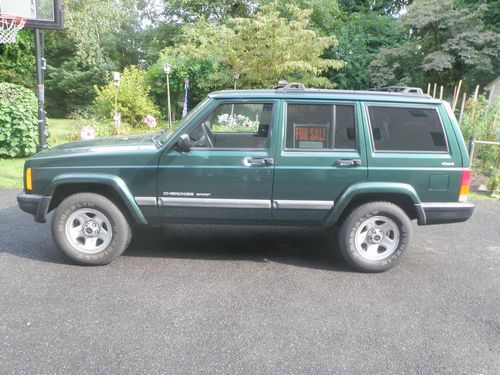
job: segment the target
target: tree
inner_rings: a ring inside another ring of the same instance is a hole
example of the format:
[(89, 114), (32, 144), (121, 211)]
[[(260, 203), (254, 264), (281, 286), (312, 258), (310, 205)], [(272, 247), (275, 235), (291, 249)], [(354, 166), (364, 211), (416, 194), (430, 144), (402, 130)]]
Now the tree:
[[(144, 118), (149, 115), (156, 117), (158, 115), (158, 111), (149, 96), (148, 88), (145, 82), (145, 72), (134, 66), (130, 66), (123, 71), (118, 92), (117, 108), (124, 122), (133, 127), (139, 127), (144, 126)], [(96, 115), (105, 121), (113, 118), (115, 97), (116, 89), (112, 81), (103, 87), (96, 87), (97, 95), (95, 99), (93, 109)]]
[(340, 69), (344, 65), (342, 61), (334, 59), (326, 59), (322, 57), (325, 49), (339, 44), (335, 36), (319, 36), (317, 32), (309, 28), (312, 10), (304, 10), (292, 5), (287, 7), (291, 19), (282, 17), (276, 5), (270, 4), (262, 7), (253, 18), (239, 18), (231, 19), (229, 23), (231, 31), (228, 35), (222, 53), (225, 59), (235, 72), (240, 73), (242, 87), (273, 87), (279, 79), (298, 80), (316, 86), (331, 86), (331, 82), (322, 75), (329, 69)]
[(374, 12), (352, 13), (347, 13), (343, 12), (337, 17), (336, 24), (336, 34), (339, 40), (339, 45), (327, 51), (326, 56), (345, 61), (345, 67), (337, 71), (329, 71), (326, 76), (333, 82), (336, 82), (339, 88), (348, 89), (364, 89), (371, 88), (375, 86), (372, 80), (372, 74), (369, 68), (369, 64), (375, 59), (379, 51), (383, 48), (393, 48), (398, 45), (405, 42), (407, 35), (394, 18), (381, 15)]
[(11, 45), (11, 44), (0, 45), (0, 82), (6, 82), (21, 85), (25, 87), (34, 88), (35, 86), (34, 76), (35, 68), (34, 47), (33, 36), (30, 31), (21, 30), (17, 36), (16, 43)]
[[(140, 16), (137, 2), (130, 0), (66, 0), (66, 13), (65, 24), (68, 37), (75, 43), (75, 56), (79, 62), (87, 66), (97, 66), (110, 61), (119, 61), (124, 58), (124, 66), (137, 60), (137, 46), (133, 44), (134, 38), (128, 39), (138, 26)], [(129, 58), (130, 54), (134, 57)], [(122, 55), (126, 55), (125, 59)]]
[(373, 75), (373, 80), (378, 84), (408, 83), (413, 85), (426, 86), (427, 82), (438, 82), (451, 85), (460, 79), (465, 79), (467, 85), (483, 84), (498, 74), (496, 58), (500, 51), (500, 34), (486, 30), (481, 18), (486, 8), (483, 3), (473, 10), (461, 7), (459, 2), (451, 0), (419, 0), (408, 7), (408, 11), (401, 19), (401, 24), (409, 31), (410, 37), (407, 42), (398, 47), (381, 50), (377, 57), (370, 65)]
[(261, 0), (260, 3), (262, 6), (267, 5), (275, 5), (279, 11), (281, 16), (286, 18), (289, 20), (293, 19), (293, 14), (289, 13), (290, 5), (293, 5), (302, 9), (307, 9), (312, 12), (309, 17), (310, 21), (309, 28), (316, 30), (319, 34), (324, 36), (336, 34), (339, 25), (338, 18), (341, 13), (336, 0)]
[(219, 23), (223, 23), (228, 17), (246, 17), (252, 14), (258, 2), (250, 0), (165, 0), (165, 8), (164, 15), (171, 19), (181, 19), (185, 22), (195, 22), (199, 20), (210, 20)]
[(340, 8), (345, 11), (349, 13), (355, 13), (359, 12), (361, 13), (374, 12), (379, 15), (396, 15), (400, 13), (402, 9), (403, 9), (413, 2), (411, 0), (338, 0)]
[[(196, 24), (185, 24), (175, 45), (165, 48), (161, 53), (156, 63), (148, 70), (147, 81), (158, 106), (166, 113), (166, 78), (163, 69), (164, 64), (172, 64), (172, 73), (170, 77), (170, 89), (174, 104), (182, 99), (184, 88), (184, 80), (189, 79), (189, 103), (196, 104), (202, 100), (210, 91), (232, 87), (232, 71), (230, 66), (225, 63), (222, 57), (226, 35), (230, 31), (224, 26), (217, 26), (211, 21), (199, 20)], [(174, 112), (179, 109), (174, 105)]]

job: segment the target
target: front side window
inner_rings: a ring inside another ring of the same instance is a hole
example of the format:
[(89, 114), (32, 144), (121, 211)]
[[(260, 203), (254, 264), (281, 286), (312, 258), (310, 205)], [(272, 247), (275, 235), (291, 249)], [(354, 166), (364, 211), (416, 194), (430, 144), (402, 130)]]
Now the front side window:
[(294, 104), (288, 103), (287, 110), (286, 148), (297, 150), (326, 150), (341, 149), (351, 150), (356, 148), (356, 139), (355, 122), (354, 105), (326, 104)]
[(196, 127), (189, 134), (191, 139), (192, 147), (197, 148), (238, 149), (266, 149), (272, 121), (273, 103), (226, 103), (220, 105)]
[(447, 146), (443, 128), (437, 110), (432, 108), (404, 107), (375, 106), (369, 105), (368, 110), (373, 140), (376, 151), (405, 151), (428, 152), (447, 152)]

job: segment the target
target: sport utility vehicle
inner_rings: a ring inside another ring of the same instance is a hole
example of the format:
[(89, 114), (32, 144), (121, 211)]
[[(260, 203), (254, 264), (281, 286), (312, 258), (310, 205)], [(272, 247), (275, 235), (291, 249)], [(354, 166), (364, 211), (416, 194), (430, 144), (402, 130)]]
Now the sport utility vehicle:
[(274, 90), (222, 91), (213, 93), (186, 116), (175, 130), (146, 135), (122, 136), (70, 143), (45, 150), (28, 159), (25, 166), (25, 190), (18, 198), (21, 209), (34, 215), (36, 222), (45, 222), (48, 212), (53, 210), (52, 233), (57, 246), (71, 258), (83, 264), (99, 265), (109, 263), (126, 250), (132, 235), (131, 227), (138, 225), (156, 226), (168, 223), (208, 223), (304, 226), (308, 225), (338, 228), (339, 247), (346, 260), (358, 270), (373, 272), (383, 271), (395, 265), (408, 248), (413, 230), (411, 219), (422, 225), (466, 221), (472, 214), (474, 206), (466, 201), (470, 180), (469, 157), (460, 130), (448, 104), (425, 95), (393, 92), (314, 90), (295, 84)]

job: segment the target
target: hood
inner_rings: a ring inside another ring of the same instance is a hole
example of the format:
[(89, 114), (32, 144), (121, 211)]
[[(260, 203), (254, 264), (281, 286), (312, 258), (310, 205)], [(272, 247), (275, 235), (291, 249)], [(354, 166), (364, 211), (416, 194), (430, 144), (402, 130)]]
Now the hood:
[(140, 150), (157, 150), (156, 142), (152, 139), (155, 134), (145, 134), (118, 136), (98, 138), (90, 140), (78, 141), (59, 145), (42, 151), (34, 156), (35, 158), (40, 157), (46, 157), (61, 156), (71, 154), (83, 154), (96, 153), (103, 154), (129, 152)]

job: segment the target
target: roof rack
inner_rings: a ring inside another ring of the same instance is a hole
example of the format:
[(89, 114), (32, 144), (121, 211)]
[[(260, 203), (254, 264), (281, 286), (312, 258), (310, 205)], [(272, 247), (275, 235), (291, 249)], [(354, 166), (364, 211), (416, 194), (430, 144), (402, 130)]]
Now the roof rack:
[(275, 89), (288, 90), (305, 90), (306, 88), (304, 84), (299, 82), (290, 82), (290, 83), (285, 80), (280, 80), (275, 88)]
[(418, 87), (397, 86), (382, 86), (375, 88), (369, 89), (369, 91), (375, 91), (390, 92), (405, 93), (420, 94), (424, 94), (422, 89)]

